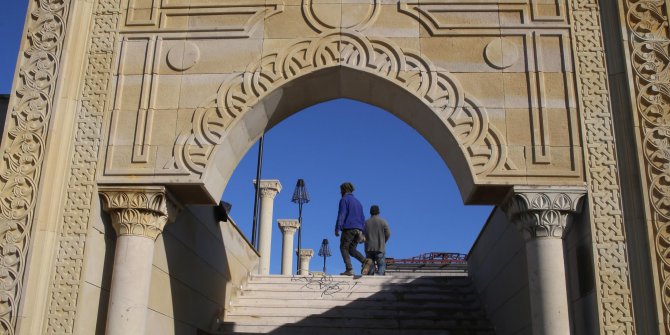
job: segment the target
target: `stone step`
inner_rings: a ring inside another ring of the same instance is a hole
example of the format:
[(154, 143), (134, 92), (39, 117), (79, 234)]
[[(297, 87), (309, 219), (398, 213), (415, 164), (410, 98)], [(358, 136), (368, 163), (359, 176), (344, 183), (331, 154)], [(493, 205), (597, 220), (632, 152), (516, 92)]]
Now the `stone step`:
[(273, 317), (295, 317), (324, 316), (342, 318), (373, 318), (377, 319), (392, 318), (398, 319), (409, 318), (458, 319), (456, 320), (471, 319), (482, 319), (486, 315), (478, 309), (458, 307), (452, 308), (434, 308), (430, 309), (414, 308), (396, 308), (393, 306), (378, 306), (366, 308), (361, 306), (357, 306), (345, 305), (346, 306), (312, 307), (304, 307), (286, 306), (282, 307), (240, 306), (235, 307), (229, 311), (228, 316), (232, 317), (236, 316)]
[(494, 335), (493, 330), (482, 309), (470, 277), (452, 274), (447, 276), (322, 276), (253, 276), (243, 287), (226, 312), (223, 330), (225, 334), (242, 333), (303, 334), (315, 335), (328, 334), (377, 334), (392, 335), (399, 334)]
[(435, 284), (431, 285), (425, 284), (391, 284), (359, 283), (338, 282), (318, 283), (273, 283), (258, 282), (245, 284), (242, 288), (244, 290), (279, 291), (293, 292), (312, 291), (321, 291), (324, 289), (336, 289), (344, 291), (373, 292), (383, 291), (392, 292), (433, 292), (446, 293), (450, 292), (457, 293), (466, 293), (474, 291), (473, 287), (468, 285), (444, 285)]
[[(289, 300), (283, 299), (252, 298), (244, 297), (240, 297), (231, 302), (231, 307), (252, 307), (256, 306), (282, 308), (285, 307), (296, 307), (331, 308), (353, 304), (351, 300), (321, 299), (293, 299)], [(386, 301), (382, 300), (363, 299), (354, 301), (357, 308), (373, 308), (382, 309), (386, 308), (403, 309), (437, 309), (444, 308), (451, 309), (462, 308), (467, 310), (480, 309), (480, 306), (477, 300), (461, 301), (441, 301), (437, 302), (425, 301), (395, 301), (391, 304), (386, 303)]]
[(306, 317), (284, 316), (264, 316), (260, 317), (255, 315), (229, 315), (225, 322), (244, 325), (269, 326), (278, 326), (289, 324), (301, 326), (318, 327), (356, 328), (401, 329), (409, 328), (414, 329), (442, 329), (463, 328), (489, 330), (491, 326), (489, 322), (481, 318), (459, 319), (443, 319), (410, 317), (412, 318), (356, 318), (340, 317), (336, 315), (321, 314)]
[(374, 328), (345, 329), (334, 326), (332, 327), (316, 327), (292, 325), (270, 326), (246, 325), (224, 323), (221, 329), (223, 334), (265, 334), (270, 333), (274, 335), (495, 335), (494, 331), (490, 329), (455, 328), (449, 329), (418, 329), (406, 328), (402, 329)]
[(307, 281), (350, 281), (355, 282), (359, 281), (366, 282), (391, 283), (411, 283), (434, 282), (457, 282), (459, 281), (470, 282), (470, 278), (466, 275), (442, 276), (291, 276), (269, 275), (255, 275), (250, 278), (250, 282), (254, 282), (258, 281), (263, 282), (284, 282)]
[(392, 302), (397, 301), (420, 301), (437, 302), (441, 301), (462, 302), (469, 302), (478, 300), (477, 295), (471, 294), (453, 294), (426, 292), (420, 292), (416, 293), (410, 292), (401, 293), (397, 292), (387, 292), (383, 291), (377, 292), (371, 291), (367, 292), (341, 291), (333, 290), (292, 292), (244, 290), (240, 292), (239, 298), (248, 298), (290, 300), (328, 300), (330, 299), (351, 301), (361, 299)]

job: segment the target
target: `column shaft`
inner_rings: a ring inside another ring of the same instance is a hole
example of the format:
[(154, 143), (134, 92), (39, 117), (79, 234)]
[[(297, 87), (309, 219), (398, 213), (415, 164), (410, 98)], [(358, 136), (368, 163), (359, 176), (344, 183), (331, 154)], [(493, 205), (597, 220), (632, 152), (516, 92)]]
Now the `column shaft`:
[(274, 199), (277, 193), (281, 192), (281, 185), (278, 180), (260, 180), (260, 213), (259, 224), (258, 247), (258, 251), (260, 256), (258, 273), (261, 275), (268, 275), (270, 271), (270, 264), (272, 233), (273, 211)]
[(145, 331), (148, 301), (154, 250), (154, 240), (139, 236), (123, 235), (117, 238), (108, 314), (106, 334), (111, 335), (144, 334)]
[(164, 187), (156, 186), (115, 186), (111, 187), (100, 187), (99, 191), (102, 197), (105, 211), (109, 213), (117, 236), (106, 328), (106, 335), (145, 334), (147, 310), (151, 280), (155, 240), (161, 233), (168, 219), (168, 211), (166, 191)]
[(531, 300), (531, 313), (533, 334), (556, 335), (563, 335), (570, 334), (568, 303), (564, 260), (563, 239), (549, 237), (532, 239), (526, 242), (526, 252), (528, 267), (529, 288)]
[(291, 275), (293, 266), (292, 262), (294, 233), (292, 232), (286, 232), (283, 234), (282, 255), (282, 262), (281, 267), (282, 271), (282, 275)]
[(571, 330), (568, 302), (563, 239), (569, 230), (573, 216), (581, 210), (580, 199), (587, 193), (583, 187), (555, 186), (549, 187), (514, 187), (510, 197), (503, 208), (512, 222), (516, 225), (525, 240), (528, 274), (531, 315), (533, 334), (554, 335), (569, 335)]
[(272, 232), (273, 204), (273, 198), (263, 197), (262, 196), (261, 201), (259, 229), (259, 243), (258, 250), (260, 255), (259, 274), (264, 275), (269, 274), (270, 266), (270, 260)]
[(309, 275), (309, 264), (314, 252), (312, 249), (301, 249), (300, 252), (299, 256), (300, 268), (300, 272), (297, 274), (303, 276)]

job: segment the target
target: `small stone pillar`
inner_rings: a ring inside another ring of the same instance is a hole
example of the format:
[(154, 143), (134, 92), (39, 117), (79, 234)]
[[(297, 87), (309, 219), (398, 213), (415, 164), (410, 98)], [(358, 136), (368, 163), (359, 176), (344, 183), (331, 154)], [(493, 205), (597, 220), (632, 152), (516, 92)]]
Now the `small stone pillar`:
[(100, 187), (99, 191), (103, 199), (104, 210), (109, 213), (112, 223), (117, 235), (106, 328), (106, 335), (144, 334), (146, 322), (155, 240), (161, 233), (168, 220), (168, 206), (165, 187), (159, 186), (135, 186), (129, 187), (116, 186), (112, 187)]
[(300, 226), (299, 221), (294, 219), (279, 219), (277, 222), (279, 227), (282, 232), (283, 236), (282, 251), (282, 260), (281, 267), (282, 275), (292, 275), (292, 259), (293, 241), (295, 232)]
[(314, 252), (312, 249), (302, 249), (301, 248), (299, 257), (300, 265), (300, 271), (297, 275), (304, 276), (309, 275), (309, 264)]
[(515, 187), (504, 208), (511, 222), (515, 224), (523, 236), (526, 242), (526, 248), (533, 334), (554, 335), (563, 335), (570, 334), (570, 329), (566, 275), (565, 268), (563, 239), (568, 231), (574, 214), (581, 211), (580, 200), (586, 193), (585, 188), (575, 187)]
[(259, 269), (259, 275), (268, 275), (270, 270), (270, 258), (272, 233), (273, 211), (273, 205), (275, 196), (280, 192), (282, 187), (280, 182), (277, 180), (260, 180), (260, 215), (259, 224), (258, 247), (258, 251), (260, 256)]

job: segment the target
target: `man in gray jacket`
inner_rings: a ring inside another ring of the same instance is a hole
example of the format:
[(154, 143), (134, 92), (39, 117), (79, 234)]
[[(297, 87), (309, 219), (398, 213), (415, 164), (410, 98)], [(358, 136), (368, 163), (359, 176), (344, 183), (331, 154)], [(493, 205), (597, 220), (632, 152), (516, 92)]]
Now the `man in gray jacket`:
[(387, 222), (379, 216), (380, 211), (378, 205), (373, 205), (370, 209), (371, 216), (365, 223), (365, 229), (366, 241), (365, 243), (366, 257), (374, 262), (374, 266), (370, 268), (369, 274), (371, 275), (375, 273), (375, 266), (377, 269), (377, 275), (385, 275), (386, 266), (385, 257), (385, 245), (390, 237), (390, 229)]

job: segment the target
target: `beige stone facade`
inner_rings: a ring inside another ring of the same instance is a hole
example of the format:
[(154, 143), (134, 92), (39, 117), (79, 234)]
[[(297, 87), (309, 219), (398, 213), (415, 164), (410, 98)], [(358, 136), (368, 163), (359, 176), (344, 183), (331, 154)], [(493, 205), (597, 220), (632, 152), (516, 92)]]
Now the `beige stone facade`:
[[(106, 321), (116, 233), (149, 236), (155, 241), (146, 319), (147, 333), (195, 333), (196, 329), (212, 332), (235, 290), (259, 264), (259, 257), (230, 222), (219, 226), (208, 205), (216, 203), (239, 160), (262, 133), (304, 107), (343, 96), (377, 105), (404, 120), (431, 143), (453, 172), (465, 203), (502, 204), (517, 187), (586, 188), (584, 217), (589, 226), (588, 245), (593, 262), (594, 322), (600, 334), (670, 334), (670, 263), (668, 255), (668, 123), (670, 111), (668, 104), (668, 10), (666, 0), (532, 0), (430, 1), (394, 0), (33, 0), (30, 5), (2, 143), (3, 158), (0, 168), (2, 196), (0, 332), (12, 334), (103, 333)], [(127, 225), (99, 210), (101, 189), (134, 188), (146, 203), (112, 203), (103, 191), (104, 207), (126, 213), (139, 206), (161, 216), (158, 225)], [(151, 191), (164, 188), (178, 211), (154, 210)], [(193, 315), (180, 307), (182, 303), (197, 308)]]

